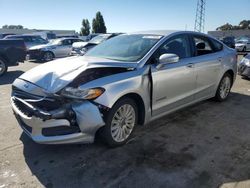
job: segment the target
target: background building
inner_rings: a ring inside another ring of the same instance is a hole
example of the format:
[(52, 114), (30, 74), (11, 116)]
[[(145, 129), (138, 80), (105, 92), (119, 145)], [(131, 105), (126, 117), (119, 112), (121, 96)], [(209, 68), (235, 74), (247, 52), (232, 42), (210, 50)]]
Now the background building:
[(228, 30), (224, 31), (208, 31), (208, 34), (214, 37), (218, 38), (230, 36), (234, 36), (235, 38), (243, 36), (249, 37), (250, 39), (250, 30)]

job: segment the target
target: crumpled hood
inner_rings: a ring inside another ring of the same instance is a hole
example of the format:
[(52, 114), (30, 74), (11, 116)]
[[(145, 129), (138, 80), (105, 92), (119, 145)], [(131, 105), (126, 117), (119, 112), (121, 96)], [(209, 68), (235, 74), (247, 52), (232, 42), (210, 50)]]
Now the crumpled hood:
[(89, 43), (87, 42), (77, 42), (73, 43), (72, 47), (77, 48), (81, 48), (87, 45)]
[(52, 47), (55, 45), (47, 44), (41, 44), (43, 45), (38, 45), (30, 47), (29, 50), (41, 49), (44, 48)]
[(83, 56), (75, 56), (56, 60), (45, 63), (34, 68), (21, 75), (18, 79), (22, 79), (34, 84), (39, 87), (44, 89), (45, 92), (50, 93), (56, 93), (67, 85), (82, 72), (89, 68), (100, 67), (119, 67), (132, 68), (136, 68), (137, 63), (125, 63), (120, 61), (116, 61), (93, 57)]

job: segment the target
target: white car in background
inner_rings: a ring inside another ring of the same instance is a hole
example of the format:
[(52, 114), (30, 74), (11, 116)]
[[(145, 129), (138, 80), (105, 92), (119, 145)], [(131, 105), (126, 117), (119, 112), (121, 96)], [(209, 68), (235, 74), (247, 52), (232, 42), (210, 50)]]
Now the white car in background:
[(38, 60), (49, 61), (55, 58), (62, 57), (68, 57), (72, 49), (72, 44), (75, 42), (79, 42), (83, 41), (83, 40), (76, 38), (58, 38), (60, 39), (55, 39), (46, 44), (42, 45), (32, 46), (34, 47), (29, 48), (28, 53), (28, 59), (34, 59)]
[(245, 40), (240, 40), (236, 42), (235, 47), (236, 50), (239, 51), (243, 51), (244, 52), (250, 50), (250, 39), (243, 39)]

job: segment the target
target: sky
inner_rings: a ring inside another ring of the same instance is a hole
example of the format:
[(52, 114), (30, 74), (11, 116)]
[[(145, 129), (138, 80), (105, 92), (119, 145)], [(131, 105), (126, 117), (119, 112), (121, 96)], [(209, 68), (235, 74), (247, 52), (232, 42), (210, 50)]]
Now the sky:
[[(97, 11), (101, 12), (104, 18), (108, 32), (128, 32), (146, 30), (168, 29), (177, 30), (193, 30), (194, 26), (197, 0), (0, 0), (0, 8), (1, 12), (0, 23), (0, 27), (5, 24), (10, 25), (22, 25), (27, 28), (32, 29), (51, 29), (74, 30), (79, 32), (81, 25), (82, 18), (87, 18), (91, 23)], [(228, 22), (234, 25), (238, 25), (241, 20), (246, 19), (250, 20), (250, 0), (206, 0), (206, 8), (205, 31), (215, 30), (219, 26)]]

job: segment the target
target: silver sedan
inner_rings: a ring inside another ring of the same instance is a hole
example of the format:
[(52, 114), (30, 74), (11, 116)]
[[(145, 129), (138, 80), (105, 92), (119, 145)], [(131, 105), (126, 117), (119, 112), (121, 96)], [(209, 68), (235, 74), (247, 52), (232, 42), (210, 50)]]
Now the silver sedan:
[(236, 76), (237, 63), (235, 50), (229, 48), (217, 40), (204, 34), (194, 32), (174, 31), (147, 31), (135, 33), (124, 34), (106, 41), (87, 52), (85, 56), (70, 57), (43, 64), (25, 73), (15, 80), (11, 98), (13, 111), (23, 130), (36, 142), (50, 144), (77, 143), (90, 143), (94, 141), (97, 132), (109, 146), (118, 146), (124, 144), (130, 139), (134, 129), (138, 124), (142, 125), (179, 109), (206, 99), (213, 98), (220, 102), (227, 99)]
[(28, 52), (27, 58), (29, 59), (33, 59), (46, 61), (50, 61), (55, 58), (64, 57), (69, 56), (72, 49), (72, 44), (75, 42), (83, 42), (83, 40), (76, 38), (58, 38), (60, 39), (55, 39), (46, 44), (33, 46), (34, 47), (29, 48), (27, 54)]

